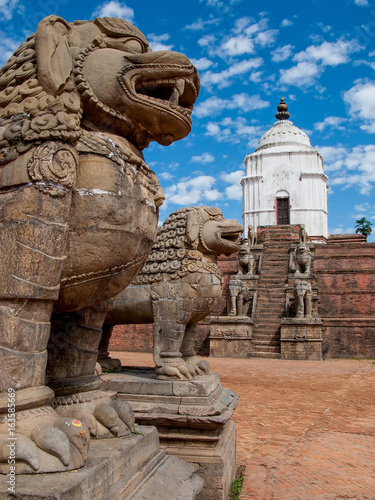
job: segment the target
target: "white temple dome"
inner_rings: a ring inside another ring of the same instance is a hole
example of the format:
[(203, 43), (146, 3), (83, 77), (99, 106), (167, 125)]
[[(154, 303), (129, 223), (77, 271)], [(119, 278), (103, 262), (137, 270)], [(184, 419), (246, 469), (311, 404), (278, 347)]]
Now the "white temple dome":
[(258, 152), (267, 148), (277, 148), (278, 151), (284, 150), (293, 151), (300, 150), (298, 151), (309, 150), (313, 150), (309, 137), (289, 120), (285, 119), (286, 120), (280, 120), (275, 123), (272, 128), (267, 131), (260, 140), (257, 147), (256, 152)]

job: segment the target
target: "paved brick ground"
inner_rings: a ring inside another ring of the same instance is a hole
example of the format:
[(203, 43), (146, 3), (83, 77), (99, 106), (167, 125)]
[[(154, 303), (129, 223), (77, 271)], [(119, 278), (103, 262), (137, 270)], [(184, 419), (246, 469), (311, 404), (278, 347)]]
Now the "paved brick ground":
[[(340, 499), (375, 500), (375, 363), (370, 361), (344, 360), (331, 360), (320, 362), (287, 361), (266, 359), (236, 359), (210, 358), (211, 371), (220, 372), (222, 384), (240, 394), (240, 401), (234, 416), (237, 426), (237, 461), (246, 465), (245, 479), (240, 500), (333, 500)], [(120, 357), (124, 364), (139, 366), (152, 366), (152, 355), (129, 353), (113, 353), (115, 357)]]

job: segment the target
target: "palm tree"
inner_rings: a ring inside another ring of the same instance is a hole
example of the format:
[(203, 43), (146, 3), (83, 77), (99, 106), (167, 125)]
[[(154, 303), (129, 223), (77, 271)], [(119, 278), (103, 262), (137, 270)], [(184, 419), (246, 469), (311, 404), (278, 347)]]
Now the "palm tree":
[(356, 230), (356, 234), (361, 234), (367, 237), (371, 234), (372, 230), (371, 225), (372, 227), (372, 223), (368, 221), (365, 217), (361, 217), (363, 218), (356, 220), (356, 224), (355, 226)]

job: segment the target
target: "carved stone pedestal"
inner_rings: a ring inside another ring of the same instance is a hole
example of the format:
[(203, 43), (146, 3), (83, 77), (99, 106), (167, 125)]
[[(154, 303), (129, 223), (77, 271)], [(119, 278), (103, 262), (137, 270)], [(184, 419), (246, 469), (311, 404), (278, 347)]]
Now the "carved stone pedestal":
[(211, 316), (210, 321), (210, 334), (209, 338), (210, 352), (210, 356), (217, 357), (246, 358), (251, 356), (251, 342), (253, 330), (253, 320), (246, 316)]
[(170, 381), (156, 380), (153, 369), (136, 369), (124, 371), (118, 374), (107, 374), (102, 376), (106, 388), (118, 392), (117, 397), (128, 402), (132, 405), (137, 423), (156, 425), (159, 432), (160, 445), (167, 453), (199, 466), (198, 473), (204, 480), (204, 487), (196, 500), (227, 500), (231, 483), (235, 474), (236, 438), (235, 425), (230, 419), (238, 401), (238, 396), (228, 389), (222, 388), (218, 374), (211, 374), (197, 377), (192, 381)]
[(282, 359), (293, 360), (322, 360), (322, 322), (320, 318), (282, 318), (281, 323), (281, 355)]
[(202, 488), (203, 482), (196, 472), (197, 467), (182, 461), (176, 457), (167, 456), (159, 447), (158, 433), (154, 427), (136, 426), (136, 430), (141, 434), (125, 438), (96, 440), (91, 440), (87, 464), (82, 469), (66, 472), (32, 475), (24, 475), (16, 476), (15, 493), (10, 496), (4, 479), (0, 491), (0, 500), (11, 498), (23, 498), (39, 500), (120, 500), (148, 500), (152, 498), (170, 500), (194, 500)]

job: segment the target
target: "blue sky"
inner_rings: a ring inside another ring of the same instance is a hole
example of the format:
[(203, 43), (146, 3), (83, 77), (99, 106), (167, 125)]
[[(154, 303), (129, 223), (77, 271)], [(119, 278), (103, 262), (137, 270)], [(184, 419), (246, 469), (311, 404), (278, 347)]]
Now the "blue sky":
[[(123, 17), (135, 24), (148, 38), (154, 50), (171, 49), (185, 53), (193, 60), (200, 72), (202, 87), (193, 117), (193, 130), (189, 137), (168, 147), (152, 144), (144, 153), (147, 162), (156, 172), (168, 198), (161, 212), (161, 221), (174, 210), (182, 206), (204, 204), (220, 206), (226, 216), (242, 220), (242, 196), (239, 182), (243, 174), (243, 158), (254, 151), (261, 136), (272, 126), (279, 98), (285, 96), (293, 123), (308, 134), (312, 144), (323, 156), (326, 173), (329, 177), (329, 233), (345, 233), (354, 231), (355, 220), (364, 216), (375, 224), (375, 142), (375, 0), (286, 0), (282, 2), (274, 0), (191, 0), (187, 2), (167, 0), (90, 1), (62, 0), (0, 0), (0, 62), (4, 63), (26, 36), (35, 31), (38, 23), (45, 15), (56, 14), (70, 21), (105, 15)], [(368, 241), (375, 241), (373, 234)]]

